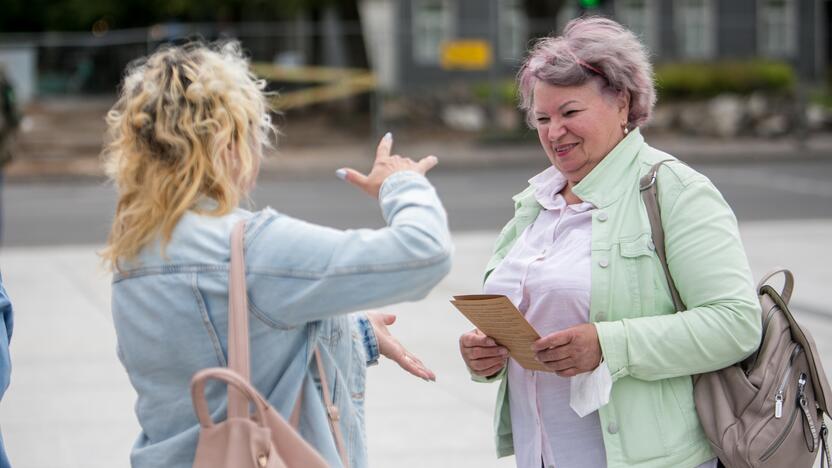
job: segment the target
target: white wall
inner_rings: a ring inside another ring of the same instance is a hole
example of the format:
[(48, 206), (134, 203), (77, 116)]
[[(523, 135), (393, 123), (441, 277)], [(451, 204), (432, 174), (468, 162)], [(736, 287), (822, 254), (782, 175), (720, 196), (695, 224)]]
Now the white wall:
[(34, 98), (36, 93), (37, 79), (37, 50), (35, 46), (31, 44), (17, 44), (13, 45), (0, 45), (0, 64), (4, 69), (6, 75), (12, 83), (15, 88), (15, 93), (20, 105), (24, 105)]
[(379, 88), (384, 91), (394, 91), (397, 85), (396, 76), (396, 59), (395, 55), (398, 44), (398, 39), (396, 29), (395, 2), (391, 0), (360, 0), (359, 7), (365, 44), (367, 49), (370, 66), (375, 73), (378, 80)]

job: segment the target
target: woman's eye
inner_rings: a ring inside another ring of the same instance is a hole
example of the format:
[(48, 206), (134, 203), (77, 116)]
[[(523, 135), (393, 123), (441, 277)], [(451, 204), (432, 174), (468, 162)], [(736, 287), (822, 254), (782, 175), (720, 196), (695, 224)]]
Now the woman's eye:
[(569, 110), (565, 112), (564, 113), (563, 115), (567, 117), (575, 114), (579, 112), (578, 110)]
[(549, 118), (547, 117), (538, 117), (537, 120), (538, 123), (547, 123), (549, 120)]

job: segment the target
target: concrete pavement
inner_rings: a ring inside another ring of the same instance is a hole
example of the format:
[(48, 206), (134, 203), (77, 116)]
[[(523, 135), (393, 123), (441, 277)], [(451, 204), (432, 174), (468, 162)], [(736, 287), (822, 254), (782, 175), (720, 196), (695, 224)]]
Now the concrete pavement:
[[(115, 355), (115, 338), (109, 311), (109, 279), (94, 253), (100, 246), (82, 245), (62, 247), (4, 249), (0, 254), (3, 278), (15, 307), (15, 330), (12, 342), (13, 373), (11, 386), (0, 406), (0, 422), (10, 458), (16, 468), (127, 468), (129, 449), (138, 430), (133, 414), (134, 393)], [(386, 309), (400, 315), (392, 330), (401, 341), (437, 373), (437, 383), (426, 383), (403, 373), (396, 365), (386, 361), (368, 371), (367, 424), (371, 466), (384, 468), (449, 467), (514, 467), (513, 458), (495, 461), (491, 435), (492, 407), (496, 387), (471, 382), (457, 351), (457, 337), (471, 325), (447, 303), (452, 294), (479, 292), (480, 277), (496, 232), (458, 233), (455, 237), (457, 249), (452, 273), (422, 302), (396, 305)], [(829, 241), (832, 237), (832, 220), (744, 222), (740, 229), (756, 278), (774, 265), (784, 265), (795, 271), (797, 283), (793, 302), (798, 319), (812, 331), (828, 373), (832, 374), (832, 311), (824, 297), (832, 280)]]

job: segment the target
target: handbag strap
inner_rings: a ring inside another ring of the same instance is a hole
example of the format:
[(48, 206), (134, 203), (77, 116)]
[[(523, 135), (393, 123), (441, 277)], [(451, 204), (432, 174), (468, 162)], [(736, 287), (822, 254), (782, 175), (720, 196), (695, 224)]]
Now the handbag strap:
[(664, 231), (662, 226), (657, 187), (657, 174), (659, 169), (664, 163), (674, 161), (673, 159), (666, 159), (653, 165), (648, 173), (643, 176), (640, 180), (640, 190), (643, 201), (647, 210), (648, 217), (650, 224), (653, 243), (658, 257), (662, 265), (675, 310), (679, 312), (687, 309), (683, 302), (672, 278), (667, 261), (664, 238)]
[[(245, 276), (244, 245), (243, 241), (245, 225), (245, 220), (240, 220), (234, 226), (231, 236), (231, 245), (228, 296), (228, 367), (239, 374), (246, 382), (250, 382), (250, 364), (249, 331), (247, 298)], [(228, 386), (228, 417), (247, 417), (249, 413), (249, 401), (236, 387)]]
[[(228, 367), (239, 374), (246, 383), (250, 382), (250, 350), (247, 293), (245, 276), (244, 241), (245, 220), (240, 220), (234, 225), (231, 235), (231, 247), (229, 279), (228, 342)], [(339, 423), (339, 410), (332, 400), (319, 348), (315, 345), (314, 352), (317, 368), (321, 381), (323, 401), (326, 409), (331, 430), (344, 467), (349, 467), (345, 446)], [(228, 385), (228, 417), (248, 417), (249, 400), (236, 386)], [(297, 428), (302, 400), (299, 396), (290, 419), (293, 427)]]

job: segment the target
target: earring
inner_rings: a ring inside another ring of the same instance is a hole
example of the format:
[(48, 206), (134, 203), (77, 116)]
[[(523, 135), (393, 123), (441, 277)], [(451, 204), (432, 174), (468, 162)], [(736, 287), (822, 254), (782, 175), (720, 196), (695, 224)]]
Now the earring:
[(623, 131), (626, 136), (629, 132), (628, 124), (625, 122), (626, 123), (622, 123)]

